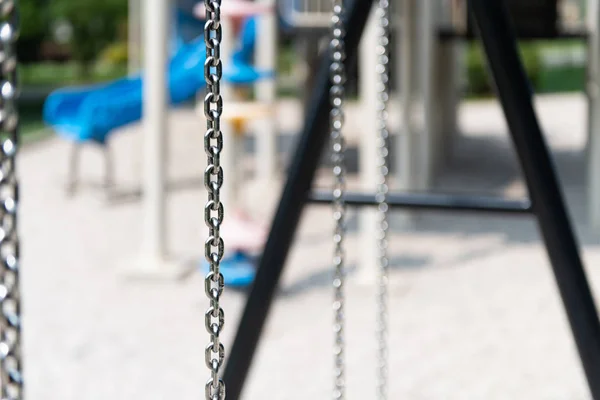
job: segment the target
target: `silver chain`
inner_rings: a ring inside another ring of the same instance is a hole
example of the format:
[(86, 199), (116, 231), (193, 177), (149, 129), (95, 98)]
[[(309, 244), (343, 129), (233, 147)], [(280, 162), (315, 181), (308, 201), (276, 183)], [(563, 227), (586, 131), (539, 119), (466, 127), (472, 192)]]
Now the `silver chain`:
[(0, 0), (0, 75), (0, 121), (3, 138), (0, 154), (0, 254), (1, 259), (0, 276), (0, 396), (1, 400), (23, 400), (23, 386), (21, 356), (21, 320), (19, 280), (19, 244), (17, 228), (18, 183), (15, 168), (15, 158), (18, 141), (18, 115), (16, 103), (18, 93), (17, 88), (17, 72), (16, 43), (18, 35), (18, 5), (16, 0)]
[(345, 145), (342, 130), (344, 122), (343, 104), (346, 78), (345, 73), (345, 31), (342, 20), (344, 11), (343, 0), (333, 0), (333, 12), (331, 20), (331, 31), (330, 54), (331, 58), (330, 73), (331, 84), (330, 97), (331, 106), (330, 119), (330, 132), (332, 147), (333, 174), (335, 179), (333, 191), (333, 215), (335, 223), (333, 240), (334, 244), (334, 278), (333, 282), (334, 292), (333, 310), (334, 314), (334, 376), (333, 399), (338, 400), (345, 399), (344, 322), (344, 259), (345, 209), (344, 197), (345, 187), (345, 163), (344, 159)]
[(204, 73), (207, 86), (207, 93), (204, 99), (204, 111), (207, 121), (207, 130), (204, 137), (205, 151), (207, 155), (207, 167), (204, 174), (204, 180), (208, 195), (208, 200), (205, 206), (205, 222), (209, 229), (209, 235), (205, 243), (205, 256), (210, 265), (210, 270), (205, 278), (205, 291), (210, 301), (210, 306), (205, 314), (205, 324), (210, 337), (210, 341), (205, 350), (205, 362), (210, 371), (211, 375), (205, 386), (205, 400), (225, 400), (225, 385), (219, 375), (220, 369), (223, 364), (225, 356), (225, 351), (219, 337), (224, 325), (224, 312), (220, 305), (220, 298), (224, 289), (224, 279), (219, 269), (224, 252), (224, 243), (220, 233), (220, 228), (223, 222), (224, 210), (220, 197), (220, 190), (223, 184), (223, 171), (219, 161), (223, 147), (223, 137), (220, 125), (220, 119), (223, 109), (223, 100), (220, 93), (220, 83), (222, 76), (222, 62), (220, 56), (220, 50), (222, 35), (222, 29), (220, 17), (221, 0), (205, 0), (206, 20), (204, 32), (207, 56), (204, 67)]
[(388, 142), (389, 138), (388, 125), (388, 113), (387, 108), (389, 97), (389, 33), (390, 5), (389, 0), (379, 0), (377, 9), (378, 23), (377, 68), (379, 80), (377, 88), (378, 96), (377, 109), (378, 113), (377, 120), (377, 132), (378, 166), (380, 173), (376, 197), (378, 204), (378, 257), (379, 277), (377, 299), (377, 334), (378, 350), (377, 355), (378, 359), (377, 380), (377, 399), (382, 400), (387, 399), (388, 389), (388, 345), (387, 341), (388, 317), (388, 273), (389, 263), (387, 255), (387, 240), (388, 222), (387, 218), (388, 206), (387, 202), (388, 186)]

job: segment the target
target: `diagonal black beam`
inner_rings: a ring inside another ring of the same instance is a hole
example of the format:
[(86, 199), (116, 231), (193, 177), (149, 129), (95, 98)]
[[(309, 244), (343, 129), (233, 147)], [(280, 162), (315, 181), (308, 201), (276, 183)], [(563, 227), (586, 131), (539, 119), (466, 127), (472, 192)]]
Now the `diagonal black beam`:
[[(398, 208), (418, 210), (461, 212), (474, 212), (494, 214), (509, 214), (520, 215), (533, 213), (531, 202), (527, 199), (513, 200), (489, 196), (459, 195), (420, 193), (389, 193), (387, 200), (388, 205), (391, 209)], [(349, 192), (344, 194), (344, 201), (348, 207), (376, 206), (380, 205), (374, 194)], [(308, 201), (315, 204), (332, 204), (334, 194), (330, 191), (313, 191), (309, 196)]]
[[(223, 378), (227, 387), (227, 398), (235, 400), (239, 399), (262, 331), (273, 300), (275, 291), (287, 258), (317, 168), (321, 159), (321, 154), (327, 143), (330, 105), (329, 100), (330, 83), (329, 74), (330, 65), (329, 56), (324, 56), (320, 64), (314, 89), (306, 113), (305, 123), (289, 168), (288, 176), (263, 254), (259, 264), (258, 270), (237, 330), (236, 336), (230, 351)], [(345, 41), (347, 70), (351, 68), (356, 61), (359, 42), (361, 37), (373, 4), (373, 0), (354, 0), (349, 3), (344, 21), (347, 28)]]
[(476, 21), (495, 83), (496, 88), (523, 171), (540, 229), (569, 321), (593, 398), (600, 400), (600, 324), (592, 295), (585, 274), (574, 232), (570, 223), (555, 171), (534, 110), (530, 85), (518, 54), (515, 37), (504, 2), (500, 0), (469, 0), (469, 8)]

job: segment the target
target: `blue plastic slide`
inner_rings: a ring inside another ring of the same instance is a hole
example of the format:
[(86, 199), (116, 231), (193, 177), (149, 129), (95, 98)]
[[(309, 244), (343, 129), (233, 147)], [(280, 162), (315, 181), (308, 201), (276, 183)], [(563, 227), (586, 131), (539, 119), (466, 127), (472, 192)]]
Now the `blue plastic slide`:
[[(44, 105), (44, 121), (54, 129), (59, 135), (76, 142), (94, 141), (103, 145), (112, 131), (120, 127), (140, 120), (142, 113), (142, 97), (143, 81), (141, 76), (120, 79), (111, 83), (84, 87), (60, 89), (50, 94)], [(201, 36), (191, 42), (180, 46), (170, 61), (168, 67), (168, 89), (170, 105), (180, 104), (192, 98), (205, 86), (204, 73), (204, 63), (206, 58), (204, 38)], [(250, 84), (258, 80), (272, 75), (272, 71), (260, 71), (250, 65), (256, 38), (256, 20), (251, 18), (247, 20), (241, 31), (240, 48), (234, 53), (231, 61), (224, 63), (224, 79), (228, 82), (239, 85)]]

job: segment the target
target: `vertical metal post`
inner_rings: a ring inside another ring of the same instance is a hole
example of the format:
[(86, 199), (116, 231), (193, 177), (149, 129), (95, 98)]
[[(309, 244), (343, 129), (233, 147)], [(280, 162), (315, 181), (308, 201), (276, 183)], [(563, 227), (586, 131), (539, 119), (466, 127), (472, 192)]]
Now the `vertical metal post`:
[(600, 399), (600, 325), (594, 301), (585, 274), (575, 236), (568, 217), (565, 205), (553, 164), (536, 116), (532, 102), (533, 93), (518, 54), (515, 35), (510, 24), (509, 15), (503, 1), (477, 0), (469, 0), (469, 7), (477, 24), (497, 90), (521, 164), (541, 233), (546, 247), (593, 398)]
[[(419, 34), (418, 29), (418, 0), (402, 0), (399, 27), (396, 37), (396, 45), (397, 55), (396, 60), (397, 66), (396, 70), (398, 79), (396, 80), (401, 101), (400, 130), (395, 147), (395, 178), (399, 190), (411, 192), (418, 189), (418, 179), (422, 165), (425, 160), (420, 159), (420, 135), (418, 126), (415, 122), (418, 88), (417, 80), (419, 67), (419, 48), (417, 38)], [(404, 226), (409, 227), (414, 223), (414, 211), (403, 211), (400, 215)]]
[(80, 143), (72, 143), (71, 150), (69, 160), (69, 174), (66, 193), (70, 196), (74, 195), (78, 188), (79, 184), (79, 177), (80, 157), (83, 145)]
[[(256, 153), (257, 171), (258, 178), (264, 183), (268, 183), (277, 177), (277, 121), (276, 112), (273, 111), (270, 118), (258, 121), (259, 128), (258, 129), (259, 134), (256, 137), (257, 149)], [(267, 12), (259, 16), (258, 21), (257, 39), (259, 43), (256, 47), (256, 66), (265, 70), (275, 71), (277, 67), (276, 63), (277, 45), (278, 37), (276, 16), (274, 12), (275, 6), (275, 0), (258, 0), (268, 5), (272, 8)], [(276, 77), (256, 83), (256, 97), (258, 101), (266, 104), (274, 110), (276, 97)]]
[(402, 132), (397, 143), (396, 154), (396, 168), (399, 186), (403, 190), (409, 191), (415, 189), (415, 157), (418, 153), (417, 134), (413, 123), (414, 111), (415, 89), (413, 81), (415, 73), (415, 11), (417, 5), (415, 0), (402, 0), (402, 19), (400, 33), (397, 43), (399, 48), (397, 61), (398, 65), (398, 79), (402, 101), (401, 124)]
[[(375, 138), (377, 137), (378, 128), (375, 122), (378, 114), (377, 109), (377, 94), (378, 78), (375, 49), (378, 44), (377, 28), (378, 22), (377, 17), (373, 11), (370, 16), (360, 43), (359, 52), (359, 95), (362, 112), (362, 125), (360, 130), (361, 134), (358, 138), (359, 144), (359, 176), (361, 189), (367, 192), (374, 192), (377, 188), (379, 173), (377, 165), (378, 151)], [(360, 259), (359, 264), (358, 281), (363, 284), (374, 284), (377, 276), (377, 243), (374, 239), (377, 234), (377, 210), (368, 208), (360, 210), (359, 225), (360, 234), (363, 239), (359, 255)]]
[(600, 229), (600, 5), (598, 0), (587, 0), (587, 25), (589, 34), (588, 39), (587, 93), (588, 99), (588, 116), (587, 175), (588, 210), (590, 223), (594, 229)]
[(456, 135), (457, 127), (458, 84), (460, 80), (459, 50), (459, 41), (452, 39), (448, 40), (436, 40), (434, 46), (434, 55), (432, 77), (432, 103), (433, 111), (431, 128), (432, 132), (432, 142), (431, 157), (432, 169), (434, 176), (443, 167), (452, 145), (453, 140)]
[[(253, 286), (250, 293), (229, 354), (223, 379), (226, 383), (228, 399), (235, 400), (239, 399), (268, 314), (303, 210), (306, 203), (313, 179), (328, 137), (328, 117), (330, 109), (329, 98), (330, 83), (329, 78), (329, 57), (324, 57), (320, 64), (314, 90), (307, 110), (305, 124), (291, 162), (288, 176), (261, 260)], [(348, 70), (356, 60), (358, 45), (374, 0), (353, 0), (349, 6), (344, 25), (350, 27), (346, 34), (346, 47)]]
[(145, 73), (143, 83), (143, 114), (145, 134), (144, 141), (144, 184), (143, 195), (144, 233), (143, 254), (150, 259), (161, 260), (165, 257), (166, 249), (166, 239), (165, 190), (167, 150), (166, 142), (168, 125), (167, 116), (167, 80), (166, 71), (168, 52), (168, 41), (169, 33), (168, 26), (170, 17), (168, 0), (146, 0), (145, 9), (145, 23), (150, 29), (145, 29), (144, 42), (144, 67)]
[(177, 279), (186, 273), (186, 267), (172, 262), (168, 259), (167, 248), (168, 240), (166, 206), (167, 195), (168, 135), (168, 79), (167, 74), (169, 29), (170, 17), (169, 0), (146, 0), (143, 5), (145, 11), (144, 24), (152, 29), (144, 29), (143, 116), (144, 135), (143, 154), (143, 208), (142, 213), (143, 219), (141, 253), (132, 263), (128, 260), (124, 267), (126, 278), (145, 279)]
[(421, 102), (420, 135), (419, 152), (417, 158), (419, 164), (417, 182), (417, 190), (428, 190), (431, 186), (433, 179), (433, 170), (432, 166), (433, 154), (433, 122), (434, 116), (433, 109), (435, 102), (432, 91), (433, 87), (434, 68), (435, 32), (435, 19), (436, 11), (434, 6), (429, 2), (420, 1), (416, 5), (418, 9), (418, 14), (419, 28), (417, 38), (417, 43), (419, 47), (419, 59), (418, 78), (419, 90), (421, 94)]

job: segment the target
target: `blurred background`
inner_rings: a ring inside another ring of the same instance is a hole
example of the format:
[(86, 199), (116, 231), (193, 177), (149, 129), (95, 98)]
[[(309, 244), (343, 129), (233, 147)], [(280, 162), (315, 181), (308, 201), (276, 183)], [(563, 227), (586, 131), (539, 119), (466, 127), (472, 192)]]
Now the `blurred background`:
[[(135, 71), (141, 67), (141, 7), (126, 0), (95, 1), (21, 0), (22, 26), (21, 37), (18, 53), (21, 64), (20, 72), (23, 95), (23, 104), (29, 110), (23, 122), (24, 133), (39, 131), (43, 126), (40, 109), (46, 97), (53, 89), (66, 86), (107, 82), (127, 75), (128, 71)], [(521, 44), (524, 62), (537, 93), (575, 92), (584, 90), (586, 63), (586, 41), (579, 38), (563, 38), (559, 40), (538, 40)], [(305, 36), (310, 35), (305, 32), (280, 29), (278, 55), (278, 95), (294, 97), (303, 85), (297, 82), (300, 77), (293, 74), (295, 65), (315, 57), (318, 49), (315, 44), (311, 50)], [(465, 78), (461, 86), (462, 93), (469, 98), (484, 98), (492, 95), (492, 88), (486, 74), (485, 64), (478, 42), (467, 43), (464, 58)], [(567, 0), (561, 2), (561, 22), (573, 29), (581, 28), (585, 20), (585, 1)], [(191, 13), (195, 2), (179, 0), (176, 6), (181, 10)], [(182, 34), (189, 40), (198, 32), (198, 28), (182, 27)], [(324, 35), (326, 26), (320, 23), (321, 32), (312, 35)], [(327, 5), (323, 1), (323, 5), (314, 5), (325, 10)]]
[[(23, 254), (24, 361), (28, 395), (33, 399), (200, 399), (208, 373), (204, 365), (206, 296), (204, 292), (206, 227), (204, 220), (206, 154), (204, 150), (204, 13), (201, 2), (188, 0), (19, 0), (22, 27), (18, 48), (22, 150), (18, 158), (22, 186), (21, 231)], [(446, 400), (538, 399), (568, 400), (591, 399), (538, 229), (532, 218), (396, 211), (390, 214), (390, 398)], [(316, 70), (328, 44), (332, 3), (324, 0), (223, 0), (223, 119), (226, 217), (223, 228), (226, 326), (222, 339), (228, 353), (285, 179), (315, 83)], [(390, 185), (392, 191), (496, 195), (517, 200), (528, 195), (474, 25), (462, 0), (399, 0), (391, 2), (389, 131)], [(544, 134), (553, 156), (594, 291), (600, 280), (600, 147), (596, 132), (600, 129), (600, 15), (597, 0), (507, 0)], [(333, 219), (330, 207), (306, 207), (243, 398), (285, 400), (321, 398), (330, 394)], [(377, 216), (373, 210), (348, 210), (347, 267), (347, 377), (349, 398), (367, 398), (375, 386), (377, 259)], [(355, 68), (348, 71), (345, 131), (349, 190), (373, 193), (377, 187), (377, 21), (373, 12), (364, 33)], [(313, 187), (330, 191), (333, 180), (329, 150), (323, 154)]]

